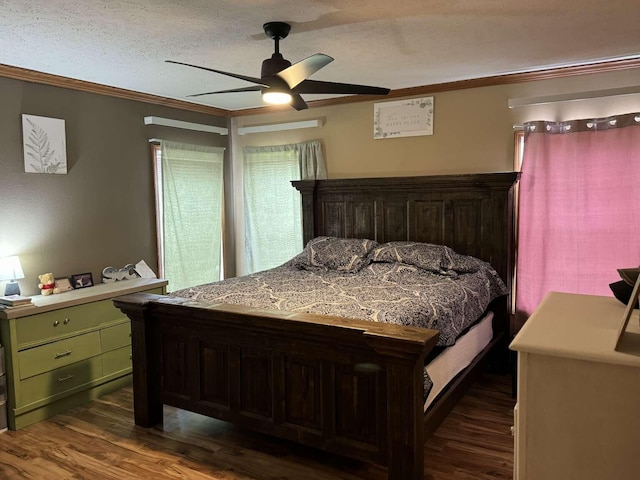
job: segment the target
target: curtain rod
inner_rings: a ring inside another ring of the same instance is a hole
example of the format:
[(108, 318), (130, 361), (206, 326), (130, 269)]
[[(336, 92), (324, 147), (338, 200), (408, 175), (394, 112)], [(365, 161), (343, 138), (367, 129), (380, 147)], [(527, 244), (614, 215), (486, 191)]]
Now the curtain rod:
[(306, 128), (322, 127), (324, 123), (322, 119), (312, 119), (308, 120), (304, 120), (294, 122), (271, 124), (250, 126), (238, 127), (238, 134), (241, 135), (252, 133), (272, 132)]
[(228, 135), (228, 129), (226, 128), (209, 125), (195, 123), (171, 119), (152, 116), (146, 116), (144, 119), (144, 125), (156, 125), (200, 131), (220, 134), (221, 135)]
[(527, 106), (539, 105), (572, 101), (599, 98), (613, 96), (640, 94), (640, 85), (636, 86), (610, 89), (571, 93), (546, 96), (517, 98), (508, 100), (508, 107), (513, 108)]

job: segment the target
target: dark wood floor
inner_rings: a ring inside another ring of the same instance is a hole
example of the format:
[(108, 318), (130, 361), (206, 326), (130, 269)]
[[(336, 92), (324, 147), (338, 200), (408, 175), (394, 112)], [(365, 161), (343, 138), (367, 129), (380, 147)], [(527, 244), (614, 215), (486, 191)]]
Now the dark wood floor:
[[(384, 469), (274, 439), (195, 414), (165, 406), (163, 428), (145, 429), (133, 425), (132, 388), (125, 388), (90, 403), (18, 431), (10, 431), (0, 434), (0, 478), (4, 480), (23, 479), (97, 479), (282, 480), (385, 480), (387, 475)], [(472, 388), (425, 446), (425, 480), (474, 479), (512, 479), (513, 440), (511, 433), (513, 401), (509, 376), (486, 375)]]

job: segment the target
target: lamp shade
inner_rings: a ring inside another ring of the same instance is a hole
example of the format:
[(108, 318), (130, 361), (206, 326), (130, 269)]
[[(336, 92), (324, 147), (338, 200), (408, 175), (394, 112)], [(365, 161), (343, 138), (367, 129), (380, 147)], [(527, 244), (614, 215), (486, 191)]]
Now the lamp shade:
[(18, 256), (11, 256), (7, 257), (0, 258), (0, 280), (12, 280), (21, 279), (25, 278), (20, 261)]

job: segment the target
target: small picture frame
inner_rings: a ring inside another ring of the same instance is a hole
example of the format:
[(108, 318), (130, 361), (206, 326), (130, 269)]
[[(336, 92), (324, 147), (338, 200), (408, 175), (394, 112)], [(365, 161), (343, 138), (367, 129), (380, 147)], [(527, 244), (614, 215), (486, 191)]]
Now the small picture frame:
[(57, 291), (60, 293), (72, 290), (73, 288), (68, 278), (64, 277), (63, 278), (59, 278), (55, 279), (55, 288), (59, 290)]
[(83, 288), (90, 287), (94, 285), (92, 275), (91, 273), (83, 273), (81, 274), (75, 274), (71, 275), (71, 284), (74, 289), (78, 289)]

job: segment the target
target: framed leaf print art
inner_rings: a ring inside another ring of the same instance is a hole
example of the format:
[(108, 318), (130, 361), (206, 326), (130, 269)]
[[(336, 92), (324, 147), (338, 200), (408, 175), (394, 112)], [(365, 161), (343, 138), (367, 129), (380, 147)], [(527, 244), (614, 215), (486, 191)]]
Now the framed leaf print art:
[(23, 114), (22, 117), (23, 137), (24, 169), (26, 173), (67, 174), (66, 142), (65, 137), (65, 120), (24, 114)]

